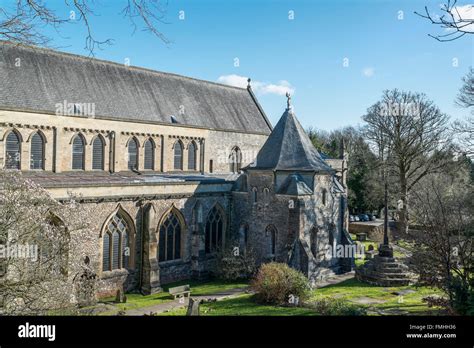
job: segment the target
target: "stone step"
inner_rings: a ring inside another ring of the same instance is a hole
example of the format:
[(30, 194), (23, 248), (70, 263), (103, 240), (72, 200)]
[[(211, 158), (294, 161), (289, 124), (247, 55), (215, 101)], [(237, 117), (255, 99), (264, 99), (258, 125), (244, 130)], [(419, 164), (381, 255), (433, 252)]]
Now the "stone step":
[(381, 273), (386, 273), (395, 274), (406, 273), (407, 270), (402, 268), (380, 268), (376, 270)]
[(379, 278), (367, 276), (358, 276), (357, 279), (373, 285), (382, 286), (405, 286), (410, 285), (410, 284), (412, 280), (409, 278)]
[(401, 264), (397, 262), (374, 262), (374, 264), (380, 267), (393, 268), (401, 267), (399, 266), (403, 264)]
[(403, 269), (405, 270), (409, 268), (405, 265), (406, 264), (401, 263), (374, 263), (374, 266), (378, 269)]
[(410, 274), (404, 272), (402, 273), (386, 273), (374, 271), (370, 271), (369, 269), (369, 271), (362, 273), (370, 277), (384, 279), (384, 278), (397, 279), (411, 278)]
[(391, 263), (396, 262), (396, 261), (394, 257), (384, 257), (377, 255), (374, 257), (374, 261), (384, 263)]
[(383, 271), (390, 271), (392, 270), (396, 272), (397, 271), (401, 271), (405, 272), (408, 271), (408, 267), (404, 265), (401, 264), (397, 266), (387, 266), (389, 267), (382, 265), (374, 265), (374, 269), (380, 270)]

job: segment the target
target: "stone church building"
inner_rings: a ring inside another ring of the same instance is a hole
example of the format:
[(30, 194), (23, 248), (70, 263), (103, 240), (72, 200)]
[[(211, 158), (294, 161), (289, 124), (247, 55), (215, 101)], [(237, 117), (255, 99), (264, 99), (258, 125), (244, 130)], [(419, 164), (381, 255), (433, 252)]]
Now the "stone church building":
[(347, 199), (345, 159), (329, 159), (315, 149), (293, 112), (290, 102), (276, 126), (272, 127), (250, 87), (238, 88), (206, 81), (49, 50), (0, 42), (0, 165), (7, 170), (21, 170), (24, 175), (44, 187), (59, 201), (67, 200), (70, 192), (80, 195), (82, 204), (90, 206), (94, 212), (94, 225), (86, 231), (77, 255), (69, 255), (69, 259), (89, 257), (91, 267), (98, 276), (98, 296), (110, 295), (118, 289), (148, 293), (160, 291), (162, 284), (180, 280), (212, 276), (216, 266), (216, 251), (228, 247), (253, 248), (260, 262), (276, 261), (287, 263), (303, 272), (313, 281), (351, 269), (351, 260), (333, 257), (326, 252), (328, 245), (352, 244), (347, 231)]

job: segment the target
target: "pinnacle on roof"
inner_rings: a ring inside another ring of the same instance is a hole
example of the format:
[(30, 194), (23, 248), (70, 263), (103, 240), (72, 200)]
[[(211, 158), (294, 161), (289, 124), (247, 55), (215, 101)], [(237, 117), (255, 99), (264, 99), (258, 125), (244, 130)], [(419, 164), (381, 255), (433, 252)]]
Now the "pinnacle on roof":
[(247, 169), (285, 170), (290, 171), (302, 171), (333, 172), (332, 168), (326, 163), (313, 145), (310, 139), (297, 119), (292, 107), (290, 94), (287, 92), (287, 108), (258, 154), (255, 163)]

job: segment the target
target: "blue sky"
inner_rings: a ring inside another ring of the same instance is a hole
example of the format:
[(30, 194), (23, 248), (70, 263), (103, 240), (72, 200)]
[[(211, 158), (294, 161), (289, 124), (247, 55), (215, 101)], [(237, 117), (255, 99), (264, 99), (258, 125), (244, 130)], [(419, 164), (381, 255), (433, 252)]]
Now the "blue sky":
[[(134, 32), (128, 21), (119, 14), (124, 1), (97, 0), (97, 15), (92, 20), (94, 35), (99, 39), (113, 38), (114, 44), (96, 52), (97, 58), (121, 62), (128, 58), (133, 65), (214, 81), (237, 83), (247, 76), (251, 77), (259, 100), (271, 121), (274, 125), (283, 112), (286, 104), (285, 89), (293, 90), (293, 106), (304, 127), (311, 126), (327, 130), (361, 123), (361, 117), (367, 108), (379, 99), (383, 90), (394, 88), (423, 92), (445, 112), (455, 118), (462, 118), (467, 112), (454, 106), (454, 99), (461, 85), (461, 79), (473, 62), (473, 38), (468, 35), (454, 42), (440, 43), (426, 35), (442, 33), (439, 29), (414, 14), (415, 10), (422, 11), (425, 5), (436, 11), (442, 1), (421, 0), (397, 1), (373, 0), (360, 1), (356, 0), (327, 1), (317, 0), (225, 0), (168, 0), (166, 23), (159, 28), (172, 43), (167, 45), (149, 33), (138, 30)], [(54, 45), (65, 51), (80, 54), (88, 54), (84, 49), (84, 29), (78, 24), (63, 27), (61, 36), (55, 35)], [(66, 16), (70, 12), (62, 1), (48, 2)], [(349, 67), (343, 67), (344, 58), (348, 59)], [(180, 11), (184, 11), (185, 19), (179, 19)], [(294, 12), (294, 19), (289, 19), (290, 11)], [(235, 58), (239, 59), (239, 66), (235, 66)], [(469, 2), (458, 1), (461, 6)]]

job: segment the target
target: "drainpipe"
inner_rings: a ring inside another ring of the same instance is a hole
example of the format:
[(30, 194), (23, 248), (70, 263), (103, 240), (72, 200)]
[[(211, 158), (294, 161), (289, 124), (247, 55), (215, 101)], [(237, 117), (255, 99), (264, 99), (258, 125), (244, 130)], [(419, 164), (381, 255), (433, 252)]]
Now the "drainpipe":
[(205, 153), (205, 141), (203, 138), (201, 141), (200, 162), (201, 172), (202, 176), (203, 175), (205, 171), (204, 168), (205, 162), (204, 160), (205, 156), (204, 151)]
[(109, 149), (109, 171), (110, 173), (114, 173), (115, 171), (115, 132), (113, 131), (109, 133), (110, 142)]
[(143, 202), (141, 201), (138, 203), (140, 204), (141, 214), (141, 228), (140, 249), (140, 258), (139, 279), (139, 286), (138, 288), (141, 292), (143, 281), (142, 276), (143, 278), (143, 271), (144, 263), (143, 265), (144, 257), (144, 250), (143, 245), (144, 247), (145, 224), (144, 215), (145, 217)]
[(56, 160), (57, 142), (57, 129), (54, 125), (53, 128), (53, 149), (52, 166), (52, 170), (55, 174), (56, 172)]
[(161, 138), (161, 147), (160, 164), (160, 171), (163, 172), (164, 172), (164, 158), (165, 148), (164, 150), (165, 144), (164, 139), (164, 135), (162, 135)]

